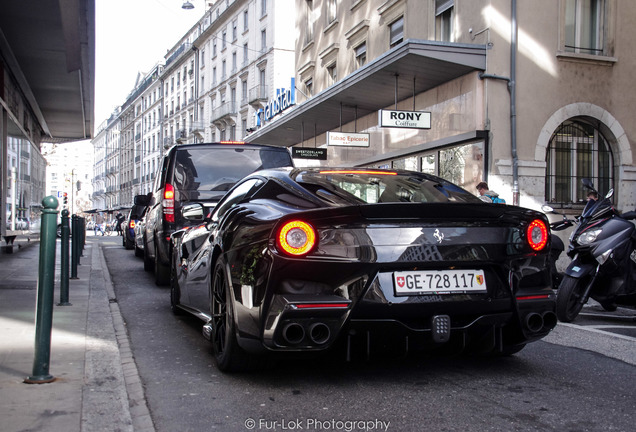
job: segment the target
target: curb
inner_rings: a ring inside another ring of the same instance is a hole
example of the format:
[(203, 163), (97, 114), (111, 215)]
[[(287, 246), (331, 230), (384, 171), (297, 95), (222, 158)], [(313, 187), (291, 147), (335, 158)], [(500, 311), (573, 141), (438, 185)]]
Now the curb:
[[(130, 342), (124, 321), (119, 308), (108, 268), (100, 245), (93, 243), (92, 260), (93, 266), (90, 273), (101, 273), (103, 279), (97, 283), (102, 283), (105, 290), (105, 298), (108, 302), (108, 309), (112, 322), (118, 353), (116, 361), (119, 367), (117, 377), (123, 386), (122, 392), (126, 391), (123, 398), (128, 401), (127, 407), (122, 407), (124, 412), (111, 413), (120, 419), (119, 430), (127, 430), (145, 432), (155, 432), (155, 427), (150, 414), (136, 363), (130, 347)], [(106, 419), (109, 428), (113, 428), (113, 417)], [(86, 410), (83, 406), (83, 427)], [(87, 351), (87, 370), (89, 367), (89, 357)], [(95, 430), (100, 430), (100, 426), (96, 425)]]

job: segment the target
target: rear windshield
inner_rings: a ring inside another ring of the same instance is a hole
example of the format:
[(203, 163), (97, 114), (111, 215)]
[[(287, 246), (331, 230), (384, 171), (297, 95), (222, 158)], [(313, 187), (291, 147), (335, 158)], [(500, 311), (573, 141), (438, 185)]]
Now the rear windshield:
[(399, 202), (428, 203), (459, 203), (472, 202), (481, 203), (480, 199), (463, 189), (440, 178), (418, 173), (396, 172), (377, 173), (325, 171), (306, 171), (301, 173), (295, 178), (297, 182), (323, 200), (342, 205)]
[(180, 195), (178, 199), (182, 201), (197, 200), (206, 200), (217, 201), (239, 180), (255, 171), (263, 169), (292, 166), (291, 158), (286, 149), (258, 148), (221, 148), (202, 147), (198, 148), (179, 149), (176, 154), (176, 161), (173, 173), (173, 185)]

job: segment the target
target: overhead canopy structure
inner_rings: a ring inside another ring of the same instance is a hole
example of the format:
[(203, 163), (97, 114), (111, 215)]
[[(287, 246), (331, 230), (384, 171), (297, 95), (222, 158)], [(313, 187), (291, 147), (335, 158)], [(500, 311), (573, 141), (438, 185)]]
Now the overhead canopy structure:
[[(9, 72), (43, 131), (41, 142), (63, 142), (92, 138), (94, 123), (95, 8), (95, 0), (0, 0), (0, 72)], [(19, 136), (20, 132), (16, 125), (10, 122), (8, 134)]]
[(247, 141), (280, 146), (290, 146), (338, 127), (412, 96), (433, 88), (474, 71), (486, 71), (486, 45), (463, 44), (416, 40), (407, 40), (386, 53), (305, 102), (286, 111), (277, 118), (248, 136)]

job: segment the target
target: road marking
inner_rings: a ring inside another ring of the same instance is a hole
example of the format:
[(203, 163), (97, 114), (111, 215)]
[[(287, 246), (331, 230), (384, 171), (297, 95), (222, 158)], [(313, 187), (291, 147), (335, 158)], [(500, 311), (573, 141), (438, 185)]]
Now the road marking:
[(557, 325), (561, 326), (574, 328), (588, 331), (625, 340), (629, 341), (636, 342), (636, 337), (632, 337), (597, 329), (593, 327), (588, 326), (584, 326), (568, 323), (563, 323), (561, 322)]

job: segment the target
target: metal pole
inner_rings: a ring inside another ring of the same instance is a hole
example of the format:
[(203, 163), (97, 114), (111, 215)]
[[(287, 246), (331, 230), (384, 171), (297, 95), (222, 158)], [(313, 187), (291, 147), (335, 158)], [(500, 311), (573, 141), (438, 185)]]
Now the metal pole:
[(60, 291), (60, 302), (57, 306), (69, 306), (73, 305), (69, 301), (69, 222), (69, 211), (65, 208), (61, 213), (61, 268)]
[(78, 236), (79, 236), (77, 228), (77, 216), (72, 214), (71, 219), (71, 279), (78, 279), (77, 272), (77, 267), (79, 263), (78, 244)]
[(37, 384), (53, 382), (56, 378), (49, 374), (50, 353), (53, 310), (56, 243), (57, 231), (57, 214), (58, 200), (51, 195), (43, 199), (42, 203), (43, 207), (41, 221), (39, 267), (37, 297), (35, 331), (35, 354), (32, 375), (25, 379), (24, 383)]

